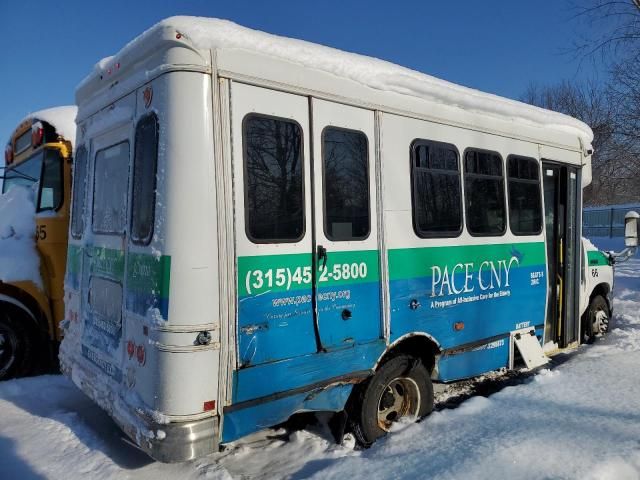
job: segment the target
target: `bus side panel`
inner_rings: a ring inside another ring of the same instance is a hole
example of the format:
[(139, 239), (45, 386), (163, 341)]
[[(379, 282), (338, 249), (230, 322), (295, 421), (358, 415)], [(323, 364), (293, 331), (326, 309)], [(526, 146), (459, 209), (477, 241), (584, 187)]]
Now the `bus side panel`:
[[(381, 120), (382, 136), (382, 176), (385, 212), (384, 219), (388, 266), (390, 310), (390, 343), (413, 333), (423, 333), (435, 340), (442, 353), (434, 377), (439, 380), (446, 381), (475, 375), (509, 365), (508, 332), (527, 327), (538, 327), (544, 325), (547, 289), (546, 274), (546, 254), (543, 231), (536, 235), (516, 236), (511, 233), (508, 223), (504, 234), (495, 236), (473, 236), (468, 233), (463, 217), (461, 233), (443, 238), (419, 238), (413, 228), (412, 210), (411, 145), (416, 140), (441, 142), (452, 146), (457, 152), (462, 204), (465, 205), (464, 152), (468, 147), (495, 151), (502, 157), (505, 201), (508, 211), (508, 188), (506, 176), (506, 159), (512, 153), (539, 160), (538, 148), (535, 144), (434, 123), (384, 113)], [(494, 342), (507, 337), (506, 346)]]
[[(439, 340), (441, 347), (446, 349), (498, 335), (520, 328), (544, 324), (546, 285), (543, 281), (532, 286), (532, 280), (536, 281), (545, 269), (545, 255), (544, 242), (467, 246), (437, 247), (414, 249), (397, 249), (389, 251), (390, 290), (392, 318), (392, 341), (412, 331), (426, 331)], [(458, 322), (464, 322), (464, 328), (456, 331), (455, 327)], [(414, 299), (421, 305), (417, 309), (412, 306)]]

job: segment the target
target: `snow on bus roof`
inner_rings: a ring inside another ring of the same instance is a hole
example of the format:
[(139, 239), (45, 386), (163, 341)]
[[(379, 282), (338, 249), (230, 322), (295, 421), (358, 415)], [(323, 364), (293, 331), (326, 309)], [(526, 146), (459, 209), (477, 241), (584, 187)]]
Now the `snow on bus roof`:
[(103, 73), (108, 63), (130, 53), (141, 43), (167, 28), (173, 28), (191, 41), (194, 47), (202, 49), (233, 48), (251, 51), (343, 77), (374, 89), (418, 97), (428, 101), (460, 108), (469, 111), (495, 116), (509, 121), (518, 120), (539, 126), (559, 129), (580, 136), (588, 145), (593, 139), (592, 129), (584, 123), (572, 117), (459, 85), (379, 59), (349, 52), (301, 40), (283, 37), (244, 27), (227, 20), (200, 17), (174, 16), (161, 21), (131, 41), (117, 55), (102, 60), (95, 66), (92, 73), (80, 83), (80, 87)]
[(59, 106), (38, 111), (29, 114), (20, 121), (20, 123), (35, 118), (42, 120), (50, 124), (55, 128), (57, 133), (66, 139), (70, 141), (72, 145), (75, 145), (76, 129), (75, 119), (77, 114), (77, 106)]

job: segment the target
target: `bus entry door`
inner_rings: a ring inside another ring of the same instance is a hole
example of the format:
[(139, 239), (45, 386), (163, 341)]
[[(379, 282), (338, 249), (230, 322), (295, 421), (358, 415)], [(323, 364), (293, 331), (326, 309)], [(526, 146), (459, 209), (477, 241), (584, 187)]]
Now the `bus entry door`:
[(315, 305), (320, 342), (323, 350), (340, 349), (381, 338), (381, 318), (376, 198), (375, 125), (374, 112), (367, 110), (333, 103), (313, 98), (312, 102), (313, 148), (314, 234), (315, 258)]

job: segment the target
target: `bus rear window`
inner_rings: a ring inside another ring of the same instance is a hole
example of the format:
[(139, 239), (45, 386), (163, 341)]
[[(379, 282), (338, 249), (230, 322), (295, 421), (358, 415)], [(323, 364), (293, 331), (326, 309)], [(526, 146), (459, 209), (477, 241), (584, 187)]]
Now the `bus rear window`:
[(498, 153), (487, 151), (470, 149), (465, 152), (464, 168), (465, 172), (465, 196), (467, 227), (470, 234), (478, 236), (500, 236), (506, 231), (506, 216), (502, 159)]
[(77, 151), (75, 157), (73, 173), (73, 187), (72, 208), (71, 233), (74, 238), (80, 238), (84, 229), (84, 217), (86, 198), (87, 162), (87, 152), (86, 148), (83, 144)]
[(126, 224), (129, 154), (129, 142), (125, 141), (96, 152), (94, 174), (93, 216), (92, 228), (95, 233), (112, 234), (123, 234)]
[(248, 238), (257, 243), (284, 242), (296, 242), (304, 236), (303, 162), (302, 149), (302, 131), (298, 124), (289, 120), (250, 114), (245, 118), (243, 129), (245, 184), (245, 225)]
[(509, 221), (512, 233), (516, 235), (538, 235), (542, 230), (542, 214), (539, 166), (538, 162), (532, 158), (510, 155), (507, 160), (509, 207)]
[(154, 225), (157, 163), (158, 147), (158, 119), (153, 113), (142, 118), (136, 127), (133, 175), (131, 238), (134, 243), (146, 245), (151, 241)]

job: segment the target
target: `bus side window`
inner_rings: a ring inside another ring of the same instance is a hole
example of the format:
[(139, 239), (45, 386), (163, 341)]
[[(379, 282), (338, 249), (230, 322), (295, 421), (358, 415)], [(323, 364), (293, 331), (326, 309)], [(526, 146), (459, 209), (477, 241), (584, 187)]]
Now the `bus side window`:
[(245, 226), (247, 237), (255, 243), (297, 242), (305, 235), (303, 180), (303, 156), (302, 131), (300, 125), (290, 120), (249, 113), (244, 119), (243, 127), (245, 198)]
[(157, 182), (157, 166), (159, 130), (157, 117), (154, 112), (141, 118), (137, 124), (135, 136), (133, 175), (131, 238), (135, 244), (149, 245), (153, 235), (155, 211), (155, 202)]
[(539, 235), (542, 230), (542, 213), (540, 179), (538, 162), (533, 158), (510, 155), (507, 159), (507, 168), (509, 203), (509, 219), (511, 231), (515, 235)]
[(458, 151), (455, 146), (443, 143), (423, 140), (415, 140), (411, 147), (411, 167), (413, 226), (416, 234), (421, 238), (438, 237), (456, 237), (462, 232), (462, 201)]
[(81, 237), (84, 229), (84, 218), (86, 198), (87, 172), (87, 148), (83, 145), (78, 148), (75, 157), (75, 163), (73, 173), (73, 187), (72, 208), (71, 231), (72, 236), (77, 239)]
[(465, 201), (467, 228), (470, 234), (476, 236), (499, 236), (504, 234), (506, 230), (506, 215), (504, 185), (504, 177), (502, 159), (498, 153), (484, 150), (469, 149), (464, 152)]
[(94, 185), (92, 227), (94, 233), (123, 235), (126, 225), (126, 214), (129, 166), (129, 140), (102, 149), (96, 153), (94, 169)]
[(333, 127), (326, 127), (322, 133), (323, 161), (323, 181), (325, 214), (324, 225), (325, 234), (331, 241), (341, 241), (362, 240), (368, 237), (370, 232), (370, 202), (368, 152), (368, 143), (366, 135), (362, 132)]

